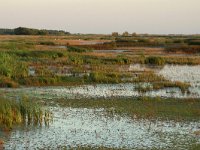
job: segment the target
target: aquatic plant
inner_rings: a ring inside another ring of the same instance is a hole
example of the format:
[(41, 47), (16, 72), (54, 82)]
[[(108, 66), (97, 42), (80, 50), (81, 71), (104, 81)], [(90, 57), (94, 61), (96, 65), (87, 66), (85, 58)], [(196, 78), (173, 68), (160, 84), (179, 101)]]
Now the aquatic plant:
[(165, 63), (165, 59), (163, 57), (149, 56), (151, 57), (147, 57), (145, 60), (145, 64), (158, 65), (164, 65)]
[(3, 128), (11, 129), (14, 126), (18, 124), (23, 124), (28, 125), (32, 124), (37, 125), (42, 125), (43, 123), (48, 124), (52, 117), (51, 113), (47, 110), (45, 110), (37, 104), (25, 98), (22, 98), (24, 99), (18, 101), (5, 99), (1, 98), (0, 101), (0, 126)]
[(5, 76), (11, 78), (25, 77), (28, 76), (28, 72), (26, 64), (20, 61), (16, 56), (7, 54), (8, 53), (0, 52), (0, 75)]
[(90, 76), (88, 77), (90, 82), (101, 83), (119, 83), (121, 80), (119, 73), (115, 72), (107, 73), (103, 72), (99, 72), (98, 71), (90, 73)]
[(41, 45), (48, 45), (55, 46), (56, 44), (52, 41), (42, 41), (38, 43)]
[(77, 47), (73, 46), (68, 46), (67, 48), (68, 52), (76, 52), (80, 53), (85, 52), (89, 52), (93, 50), (89, 49), (80, 47), (75, 46)]
[(28, 76), (28, 69), (27, 65), (19, 60), (16, 56), (7, 54), (8, 53), (0, 52), (0, 87), (17, 87), (18, 85), (18, 84), (15, 80), (19, 78), (23, 78)]

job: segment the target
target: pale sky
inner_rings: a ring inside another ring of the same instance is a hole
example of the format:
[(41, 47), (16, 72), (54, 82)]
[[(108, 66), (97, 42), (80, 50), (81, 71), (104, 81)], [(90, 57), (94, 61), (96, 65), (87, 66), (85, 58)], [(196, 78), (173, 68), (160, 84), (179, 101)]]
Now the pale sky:
[(66, 30), (72, 33), (110, 33), (115, 31), (122, 32), (124, 31), (142, 33), (165, 34), (175, 33), (192, 34), (200, 33), (200, 0), (0, 0), (0, 28), (15, 28), (20, 26), (43, 29), (59, 29)]

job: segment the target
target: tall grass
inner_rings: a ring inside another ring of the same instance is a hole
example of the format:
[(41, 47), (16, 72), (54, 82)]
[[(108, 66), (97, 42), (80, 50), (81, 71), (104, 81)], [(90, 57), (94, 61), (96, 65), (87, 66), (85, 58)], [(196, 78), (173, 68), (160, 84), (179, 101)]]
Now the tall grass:
[(22, 124), (27, 125), (33, 124), (36, 125), (42, 125), (44, 122), (46, 126), (52, 118), (51, 113), (48, 111), (43, 109), (38, 105), (35, 103), (30, 101), (30, 100), (23, 98), (23, 99), (19, 101), (9, 100), (1, 98), (0, 101), (0, 126), (1, 128), (10, 129), (14, 127), (16, 125)]
[(75, 46), (68, 46), (67, 49), (69, 52), (76, 52), (80, 53), (85, 52), (91, 52), (92, 50), (88, 48), (79, 47)]
[(38, 43), (41, 45), (46, 45), (55, 46), (56, 44), (52, 41), (42, 41)]
[(19, 42), (0, 42), (0, 49), (5, 50), (21, 50), (34, 49), (35, 45), (27, 43), (21, 42), (17, 41)]
[(0, 75), (5, 76), (11, 78), (26, 77), (28, 74), (28, 72), (26, 64), (21, 62), (18, 57), (14, 56), (16, 55), (12, 55), (2, 52), (0, 52)]
[(0, 87), (17, 87), (18, 85), (18, 83), (16, 81), (17, 79), (27, 77), (28, 75), (28, 69), (27, 65), (19, 60), (19, 58), (14, 55), (12, 55), (2, 52), (0, 52)]
[(165, 59), (161, 57), (151, 56), (149, 58), (148, 56), (145, 60), (145, 64), (158, 65), (164, 65), (165, 63)]

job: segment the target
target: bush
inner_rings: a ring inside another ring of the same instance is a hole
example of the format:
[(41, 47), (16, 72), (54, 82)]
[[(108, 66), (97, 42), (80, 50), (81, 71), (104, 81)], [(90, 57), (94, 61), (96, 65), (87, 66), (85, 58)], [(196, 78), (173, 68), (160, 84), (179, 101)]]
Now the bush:
[(23, 27), (19, 27), (14, 29), (14, 34), (17, 35), (67, 35), (71, 33), (61, 30), (49, 30), (41, 29), (43, 30), (28, 28)]

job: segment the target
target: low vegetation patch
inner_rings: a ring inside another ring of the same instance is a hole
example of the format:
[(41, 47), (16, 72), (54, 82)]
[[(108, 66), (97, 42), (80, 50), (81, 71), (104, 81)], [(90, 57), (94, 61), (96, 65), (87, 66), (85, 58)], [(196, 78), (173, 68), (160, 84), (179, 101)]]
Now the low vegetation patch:
[(0, 86), (3, 87), (17, 87), (18, 84), (16, 82), (17, 79), (27, 77), (28, 75), (28, 69), (27, 65), (19, 60), (16, 56), (7, 54), (1, 52), (0, 55)]
[(197, 42), (193, 44), (195, 44), (195, 45), (187, 45), (188, 44), (177, 45), (167, 46), (165, 49), (166, 52), (175, 52), (173, 53), (180, 52), (192, 54), (195, 53), (200, 53), (200, 46), (198, 45), (197, 44), (196, 46)]
[(165, 99), (158, 97), (154, 98), (146, 97), (142, 97), (140, 98), (130, 98), (101, 99), (96, 100), (92, 99), (88, 99), (66, 100), (58, 100), (56, 101), (59, 105), (64, 107), (83, 108), (103, 108), (107, 110), (108, 112), (112, 111), (112, 113), (115, 113), (123, 115), (127, 115), (133, 117), (139, 118), (143, 118), (158, 119), (158, 118), (166, 120), (171, 119), (178, 121), (183, 120), (199, 120), (200, 118), (200, 103), (198, 99)]
[(145, 64), (156, 65), (164, 65), (165, 63), (165, 59), (162, 57), (151, 56), (146, 58), (145, 59)]
[(56, 44), (54, 42), (50, 41), (43, 41), (38, 43), (41, 45), (46, 45), (55, 46)]
[(73, 46), (68, 46), (67, 48), (68, 52), (76, 52), (81, 53), (86, 52), (90, 52), (93, 50), (81, 47)]

